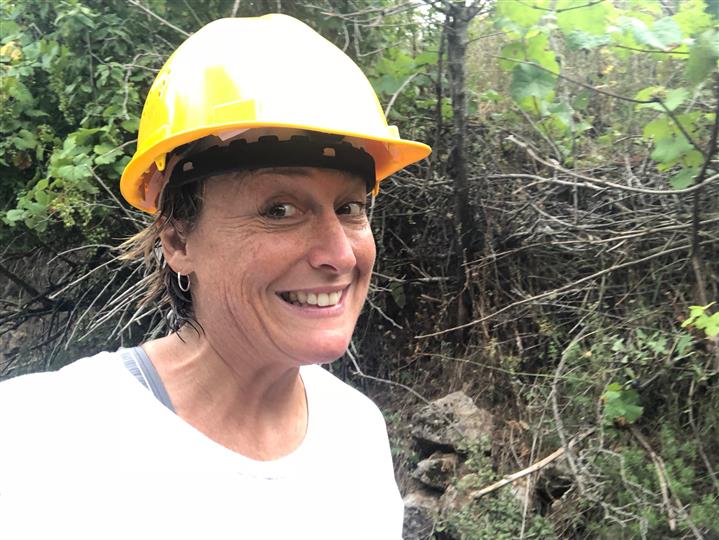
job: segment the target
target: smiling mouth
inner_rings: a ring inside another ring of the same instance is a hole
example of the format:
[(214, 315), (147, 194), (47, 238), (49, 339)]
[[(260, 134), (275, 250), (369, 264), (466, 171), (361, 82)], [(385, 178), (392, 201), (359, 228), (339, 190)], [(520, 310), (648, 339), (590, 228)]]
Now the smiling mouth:
[(301, 291), (289, 291), (278, 294), (285, 301), (291, 304), (303, 307), (305, 306), (324, 307), (331, 307), (339, 303), (342, 296), (343, 289), (327, 293), (308, 293)]

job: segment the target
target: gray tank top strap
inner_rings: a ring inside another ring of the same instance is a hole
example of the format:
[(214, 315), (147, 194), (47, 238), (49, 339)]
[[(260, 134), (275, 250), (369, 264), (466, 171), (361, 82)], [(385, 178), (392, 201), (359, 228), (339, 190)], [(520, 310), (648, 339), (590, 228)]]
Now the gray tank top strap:
[(140, 347), (122, 348), (118, 350), (125, 366), (132, 375), (144, 386), (166, 407), (173, 412), (175, 412), (174, 408), (165, 388), (154, 366), (144, 350)]

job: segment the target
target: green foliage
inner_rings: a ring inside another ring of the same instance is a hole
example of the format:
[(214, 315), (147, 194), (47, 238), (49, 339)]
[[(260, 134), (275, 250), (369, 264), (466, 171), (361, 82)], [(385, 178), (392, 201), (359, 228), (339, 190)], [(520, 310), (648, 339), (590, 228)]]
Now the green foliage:
[[(133, 146), (125, 144), (134, 134), (127, 132), (128, 122), (136, 125), (141, 105), (140, 95), (149, 83), (157, 59), (147, 55), (146, 36), (139, 25), (127, 24), (132, 15), (123, 9), (110, 13), (91, 2), (62, 2), (50, 9), (50, 3), (29, 1), (21, 3), (2, 2), (0, 14), (10, 31), (3, 34), (0, 52), (0, 69), (4, 70), (0, 89), (0, 134), (0, 168), (6, 181), (1, 195), (6, 209), (3, 221), (12, 227), (20, 223), (41, 234), (56, 223), (94, 234), (98, 231), (89, 225), (104, 219), (107, 205), (98, 205), (103, 195), (98, 179), (114, 187)], [(127, 60), (133, 53), (138, 55), (134, 63)], [(44, 29), (41, 37), (37, 37), (38, 28)]]
[[(623, 95), (635, 98), (636, 119), (642, 124), (645, 141), (653, 146), (651, 157), (659, 171), (672, 171), (670, 185), (676, 189), (689, 188), (706, 159), (701, 146), (706, 145), (713, 119), (712, 115), (701, 114), (699, 103), (710, 95), (712, 86), (705, 83), (718, 71), (719, 43), (710, 6), (700, 0), (691, 0), (679, 3), (677, 11), (668, 16), (659, 4), (603, 2), (578, 7), (572, 1), (534, 2), (531, 10), (520, 0), (508, 0), (495, 5), (495, 26), (504, 32), (505, 43), (501, 52), (499, 65), (511, 75), (510, 95), (517, 105), (538, 119), (540, 128), (553, 139), (569, 163), (570, 153), (583, 143), (577, 136), (592, 127), (594, 119), (585, 113), (586, 107), (571, 107), (565, 95), (576, 92), (577, 85), (560, 79), (566, 73), (570, 79), (577, 79), (571, 60), (581, 61), (581, 55), (593, 55), (600, 63), (598, 75), (606, 81), (601, 87), (616, 87), (616, 79), (606, 80), (607, 75), (615, 70), (618, 76), (625, 75), (630, 64), (649, 56), (662, 73), (672, 73), (673, 86), (669, 88), (661, 84), (633, 88), (624, 81)], [(658, 123), (662, 124), (661, 136), (657, 131)], [(579, 80), (592, 86), (594, 82)]]
[(717, 67), (717, 59), (719, 59), (719, 33), (715, 30), (709, 30), (704, 32), (699, 36), (691, 47), (689, 59), (686, 66), (686, 76), (688, 81), (695, 85), (700, 83), (706, 79)]
[(690, 316), (681, 324), (682, 328), (693, 327), (703, 331), (707, 337), (714, 337), (719, 335), (719, 311), (712, 314), (707, 314), (707, 312), (715, 303), (715, 301), (705, 306), (690, 306)]
[[(464, 508), (452, 514), (443, 522), (438, 525), (437, 530), (450, 532), (453, 538), (460, 540), (516, 540), (524, 532), (524, 538), (531, 539), (551, 540), (556, 538), (548, 521), (540, 516), (530, 513), (523, 528), (522, 510), (519, 503), (510, 493), (503, 491), (496, 495), (489, 496), (469, 504)], [(467, 489), (461, 485), (458, 489)]]
[(451, 489), (456, 503), (448, 514), (444, 516), (436, 526), (436, 532), (446, 532), (458, 540), (513, 540), (520, 537), (520, 533), (524, 529), (524, 537), (546, 540), (551, 540), (555, 538), (551, 525), (546, 519), (532, 512), (528, 513), (525, 521), (520, 500), (507, 489), (500, 490), (485, 496), (477, 500), (473, 500), (470, 495), (474, 491), (484, 487), (497, 480), (488, 452), (489, 445), (483, 444), (462, 449), (466, 456), (464, 467), (469, 473), (455, 481)]
[(623, 388), (621, 384), (613, 383), (607, 386), (606, 392), (601, 396), (604, 403), (604, 419), (605, 423), (622, 427), (635, 422), (640, 418), (644, 410), (640, 404), (640, 397), (636, 390), (631, 388), (627, 389)]

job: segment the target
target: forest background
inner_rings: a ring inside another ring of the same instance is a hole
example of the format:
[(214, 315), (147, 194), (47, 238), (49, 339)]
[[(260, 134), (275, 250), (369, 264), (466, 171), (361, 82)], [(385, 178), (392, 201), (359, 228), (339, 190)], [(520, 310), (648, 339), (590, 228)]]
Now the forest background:
[(32, 371), (55, 369), (84, 354), (133, 343), (161, 331), (165, 315), (152, 307), (137, 307), (143, 284), (142, 266), (118, 261), (114, 246), (147, 224), (147, 218), (120, 200), (117, 179), (132, 153), (144, 96), (165, 58), (187, 36), (214, 18), (284, 12), (307, 22), (363, 66), (401, 135), (433, 145), (433, 156), (386, 181), (371, 214), (379, 253), (369, 301), (348, 354), (331, 369), (375, 397), (387, 415), (402, 490), (412, 483), (406, 471), (420, 458), (408, 432), (412, 412), (427, 401), (459, 389), (496, 415), (495, 429), (485, 449), (466, 448), (466, 465), (476, 469), (479, 488), (563, 448), (561, 472), (548, 479), (540, 471), (525, 478), (524, 503), (515, 503), (504, 487), (437, 518), (432, 535), (437, 538), (719, 538), (719, 366), (717, 301), (719, 76), (719, 2), (712, 0), (493, 0), (466, 2), (438, 0), (239, 1), (235, 0), (0, 0), (0, 375), (5, 378)]

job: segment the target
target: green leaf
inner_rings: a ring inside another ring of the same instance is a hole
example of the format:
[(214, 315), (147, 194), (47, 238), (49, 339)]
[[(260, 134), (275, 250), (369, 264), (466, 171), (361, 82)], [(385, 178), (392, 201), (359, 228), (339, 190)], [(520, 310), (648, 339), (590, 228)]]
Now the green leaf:
[(76, 140), (77, 144), (82, 145), (89, 143), (91, 138), (99, 132), (106, 131), (106, 128), (80, 128), (72, 134)]
[(480, 100), (484, 101), (488, 101), (496, 103), (502, 100), (503, 96), (495, 90), (490, 89), (483, 92), (479, 95)]
[(24, 111), (23, 109), (23, 114), (32, 118), (45, 117), (49, 116), (49, 114), (44, 111), (36, 109), (25, 109)]
[(13, 39), (14, 35), (21, 32), (21, 27), (15, 22), (4, 17), (0, 22), (0, 36), (2, 36), (0, 43), (5, 43)]
[(602, 396), (604, 404), (604, 420), (606, 424), (613, 425), (618, 425), (631, 424), (637, 421), (643, 413), (643, 408), (640, 404), (640, 397), (637, 391), (633, 389), (622, 389), (621, 385), (615, 383), (608, 385), (607, 390)]
[[(566, 34), (574, 30), (605, 37), (606, 33), (607, 21), (613, 17), (613, 13), (616, 11), (610, 2), (600, 2), (593, 5), (586, 6), (578, 9), (571, 9), (560, 12), (557, 17), (557, 24), (562, 31)], [(556, 9), (577, 8), (578, 0), (559, 0), (556, 5)]]
[(57, 173), (62, 179), (74, 182), (78, 182), (84, 179), (86, 179), (92, 176), (91, 170), (88, 166), (83, 164), (84, 165), (68, 165), (62, 166), (57, 169)]
[(647, 344), (648, 348), (652, 350), (656, 354), (663, 354), (667, 353), (666, 340), (665, 336), (660, 336), (648, 341)]
[(415, 66), (418, 67), (426, 65), (432, 65), (436, 63), (438, 57), (436, 52), (428, 51), (430, 52), (424, 52), (420, 54), (415, 57), (414, 62)]
[(121, 122), (120, 124), (123, 129), (131, 133), (137, 133), (139, 126), (139, 118), (131, 118)]
[(641, 19), (631, 17), (621, 17), (620, 22), (624, 29), (630, 31), (638, 45), (645, 45), (660, 50), (667, 50), (670, 46), (678, 44), (682, 38), (681, 30), (677, 24), (672, 18), (668, 17), (657, 20), (650, 29)]
[(106, 143), (102, 143), (94, 146), (93, 151), (100, 156), (108, 153), (115, 149), (115, 147), (111, 145)]
[(694, 340), (690, 334), (684, 334), (679, 337), (676, 344), (675, 349), (678, 355), (682, 356), (688, 351)]
[(26, 211), (21, 209), (13, 209), (6, 211), (5, 218), (9, 224), (13, 225), (17, 222), (25, 219), (26, 215)]
[(548, 36), (543, 34), (539, 34), (530, 38), (524, 40), (526, 51), (526, 60), (531, 61), (553, 72), (557, 73), (560, 69), (556, 53), (551, 49)]
[[(653, 98), (660, 99), (668, 110), (673, 111), (686, 101), (689, 95), (689, 91), (683, 88), (679, 88), (668, 90), (661, 86), (652, 86), (643, 89), (635, 95), (635, 99), (642, 100), (649, 100)], [(665, 110), (659, 103), (645, 103), (637, 105), (637, 109), (644, 109), (648, 108), (662, 112)]]
[(711, 19), (709, 15), (705, 10), (706, 5), (703, 0), (683, 0), (678, 5), (679, 8), (676, 14), (672, 17), (679, 27), (683, 35), (691, 36), (695, 34), (699, 31), (709, 28), (711, 25)]
[(567, 44), (570, 49), (577, 50), (591, 50), (611, 43), (611, 39), (606, 35), (597, 35), (579, 30), (572, 30), (566, 37)]
[(515, 66), (512, 72), (512, 80), (510, 90), (513, 100), (520, 101), (528, 97), (535, 97), (541, 99), (545, 99), (553, 93), (556, 77), (535, 65), (527, 64), (520, 64)]
[(576, 110), (582, 111), (587, 108), (590, 102), (592, 95), (588, 90), (581, 90), (573, 96), (571, 106)]
[(655, 22), (651, 28), (651, 33), (654, 39), (660, 44), (662, 49), (667, 49), (680, 43), (682, 39), (682, 33), (677, 23), (670, 17), (665, 17)]
[(650, 86), (642, 89), (634, 95), (634, 99), (645, 101), (656, 97), (661, 98), (664, 94), (665, 90), (665, 86)]
[(683, 137), (666, 137), (656, 141), (654, 150), (651, 154), (651, 158), (655, 161), (666, 164), (672, 163), (688, 152), (693, 149), (692, 145)]
[(26, 106), (32, 105), (34, 102), (33, 96), (25, 84), (16, 79), (7, 79), (6, 92), (19, 103)]
[(693, 168), (697, 169), (703, 164), (705, 159), (703, 154), (694, 148), (683, 155), (680, 161), (683, 166), (689, 168)]
[(689, 95), (689, 91), (684, 88), (677, 88), (668, 91), (663, 101), (665, 106), (671, 111), (673, 111), (685, 102)]
[(512, 71), (518, 63), (511, 59), (520, 60), (526, 60), (525, 47), (521, 41), (513, 41), (503, 46), (500, 52), (499, 66), (506, 71)]
[(17, 148), (22, 150), (36, 148), (37, 142), (35, 135), (29, 131), (25, 129), (21, 129), (18, 133), (12, 140), (16, 148)]
[(686, 69), (686, 75), (688, 80), (693, 84), (698, 84), (704, 80), (710, 73), (716, 69), (719, 56), (719, 33), (714, 30), (703, 32), (698, 39), (690, 49), (690, 53)]
[(77, 140), (76, 139), (75, 134), (71, 134), (64, 140), (63, 145), (63, 152), (70, 152), (75, 148), (77, 144)]
[(673, 189), (684, 189), (694, 184), (694, 179), (696, 175), (699, 171), (695, 168), (683, 168), (668, 181)]
[(662, 139), (671, 136), (674, 132), (673, 127), (670, 123), (670, 119), (666, 116), (662, 116), (646, 124), (643, 130), (643, 137), (647, 140), (653, 139), (656, 140)]
[[(122, 151), (118, 148), (112, 147), (109, 145), (95, 145), (95, 152), (99, 155), (94, 159), (94, 163), (98, 165), (106, 165), (112, 163), (118, 159), (122, 155)], [(101, 147), (102, 152), (98, 152), (98, 147)]]
[(35, 190), (34, 193), (36, 201), (43, 206), (46, 207), (48, 206), (51, 200), (51, 196), (48, 192), (40, 190)]
[(554, 117), (560, 121), (563, 126), (567, 127), (572, 127), (574, 123), (573, 120), (573, 116), (574, 112), (568, 104), (562, 102), (551, 104), (548, 108), (548, 112)]
[(719, 311), (709, 316), (703, 315), (697, 318), (695, 325), (698, 329), (703, 329), (707, 337), (716, 337), (719, 333)]
[[(504, 0), (496, 3), (495, 7), (497, 17), (501, 18), (505, 18), (517, 25), (526, 28), (530, 27), (539, 22), (544, 13), (541, 9), (528, 9), (524, 2), (517, 0)], [(533, 5), (540, 8), (545, 7), (550, 3), (545, 0), (536, 0)]]

